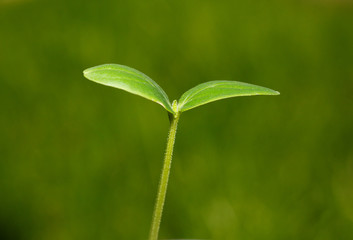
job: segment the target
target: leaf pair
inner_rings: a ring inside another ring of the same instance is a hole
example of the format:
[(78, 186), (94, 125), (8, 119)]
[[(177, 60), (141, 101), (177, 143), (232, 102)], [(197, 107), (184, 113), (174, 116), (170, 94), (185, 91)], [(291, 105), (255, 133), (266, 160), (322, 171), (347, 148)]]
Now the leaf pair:
[(184, 93), (179, 100), (176, 107), (172, 106), (167, 95), (159, 85), (146, 75), (139, 71), (123, 65), (113, 64), (105, 64), (90, 68), (89, 68), (84, 71), (84, 76), (88, 79), (101, 84), (121, 89), (153, 101), (163, 106), (166, 110), (175, 115), (179, 112), (183, 112), (207, 103), (222, 99), (240, 96), (263, 95), (278, 95), (279, 92), (266, 88), (250, 84), (234, 81), (212, 81), (200, 84)]

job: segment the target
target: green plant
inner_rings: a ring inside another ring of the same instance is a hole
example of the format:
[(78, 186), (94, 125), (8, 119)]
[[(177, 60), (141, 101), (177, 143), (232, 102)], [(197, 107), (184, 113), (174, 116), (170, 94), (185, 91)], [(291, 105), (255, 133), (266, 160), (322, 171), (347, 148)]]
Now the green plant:
[(201, 105), (214, 101), (226, 98), (241, 96), (262, 95), (278, 95), (279, 92), (266, 88), (250, 84), (233, 81), (212, 81), (200, 84), (184, 93), (178, 101), (174, 100), (171, 105), (167, 95), (160, 86), (146, 75), (132, 68), (126, 66), (115, 64), (105, 64), (84, 70), (84, 76), (88, 79), (101, 84), (121, 89), (126, 91), (143, 97), (156, 102), (161, 105), (168, 111), (170, 122), (170, 127), (163, 167), (156, 201), (153, 216), (149, 240), (157, 240), (167, 188), (170, 170), (177, 127), (181, 113)]

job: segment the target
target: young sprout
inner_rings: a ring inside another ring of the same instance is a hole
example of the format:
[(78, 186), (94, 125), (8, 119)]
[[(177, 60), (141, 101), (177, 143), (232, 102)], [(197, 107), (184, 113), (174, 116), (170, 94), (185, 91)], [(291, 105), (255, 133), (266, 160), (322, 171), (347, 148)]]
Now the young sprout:
[(141, 72), (127, 66), (115, 64), (105, 64), (83, 70), (84, 76), (88, 79), (98, 83), (127, 91), (153, 101), (163, 106), (168, 112), (170, 120), (170, 126), (166, 150), (162, 172), (159, 184), (158, 192), (153, 215), (152, 223), (150, 231), (149, 240), (157, 240), (166, 195), (169, 176), (177, 127), (181, 113), (204, 104), (218, 100), (233, 97), (259, 95), (279, 95), (279, 92), (263, 87), (235, 81), (230, 81), (222, 80), (212, 81), (200, 84), (184, 93), (178, 101), (176, 100), (171, 104), (167, 95), (159, 85), (146, 75)]

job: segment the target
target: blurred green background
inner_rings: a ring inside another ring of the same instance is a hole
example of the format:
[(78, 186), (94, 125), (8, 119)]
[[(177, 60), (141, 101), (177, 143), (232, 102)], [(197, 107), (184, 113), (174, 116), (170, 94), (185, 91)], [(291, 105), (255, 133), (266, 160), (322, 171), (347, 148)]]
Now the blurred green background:
[(190, 88), (204, 81), (227, 79), (248, 82), (281, 91), (281, 96), (268, 96), (233, 98), (197, 108), (182, 115), (177, 136), (169, 189), (160, 234), (160, 238), (190, 238), (255, 240), (259, 239), (344, 240), (353, 239), (353, 7), (352, 1), (326, 0), (269, 1), (154, 0), (150, 1), (86, 0), (0, 0), (0, 213), (0, 240), (147, 239), (169, 124), (165, 110), (156, 104), (125, 92), (93, 83), (83, 78), (82, 71), (86, 68), (105, 63), (117, 63), (127, 65), (144, 72), (161, 85), (173, 101)]

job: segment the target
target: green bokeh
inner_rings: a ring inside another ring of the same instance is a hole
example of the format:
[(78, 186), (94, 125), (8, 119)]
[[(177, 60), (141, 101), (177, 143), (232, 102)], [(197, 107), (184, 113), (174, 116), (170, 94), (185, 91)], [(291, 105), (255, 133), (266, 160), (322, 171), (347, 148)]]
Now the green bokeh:
[(280, 96), (243, 97), (220, 101), (186, 112), (181, 116), (164, 216), (161, 227), (161, 238), (201, 238), (217, 240), (249, 239), (353, 240), (353, 5), (349, 0), (263, 1), (214, 1), (208, 0), (150, 1), (14, 0), (0, 0), (0, 239), (8, 240), (147, 239), (169, 124), (165, 110), (157, 104), (119, 90), (95, 84), (83, 78), (82, 69), (105, 63), (118, 63), (133, 67), (147, 74), (164, 88), (172, 100), (190, 88), (204, 81), (230, 79), (264, 86), (280, 91)]

